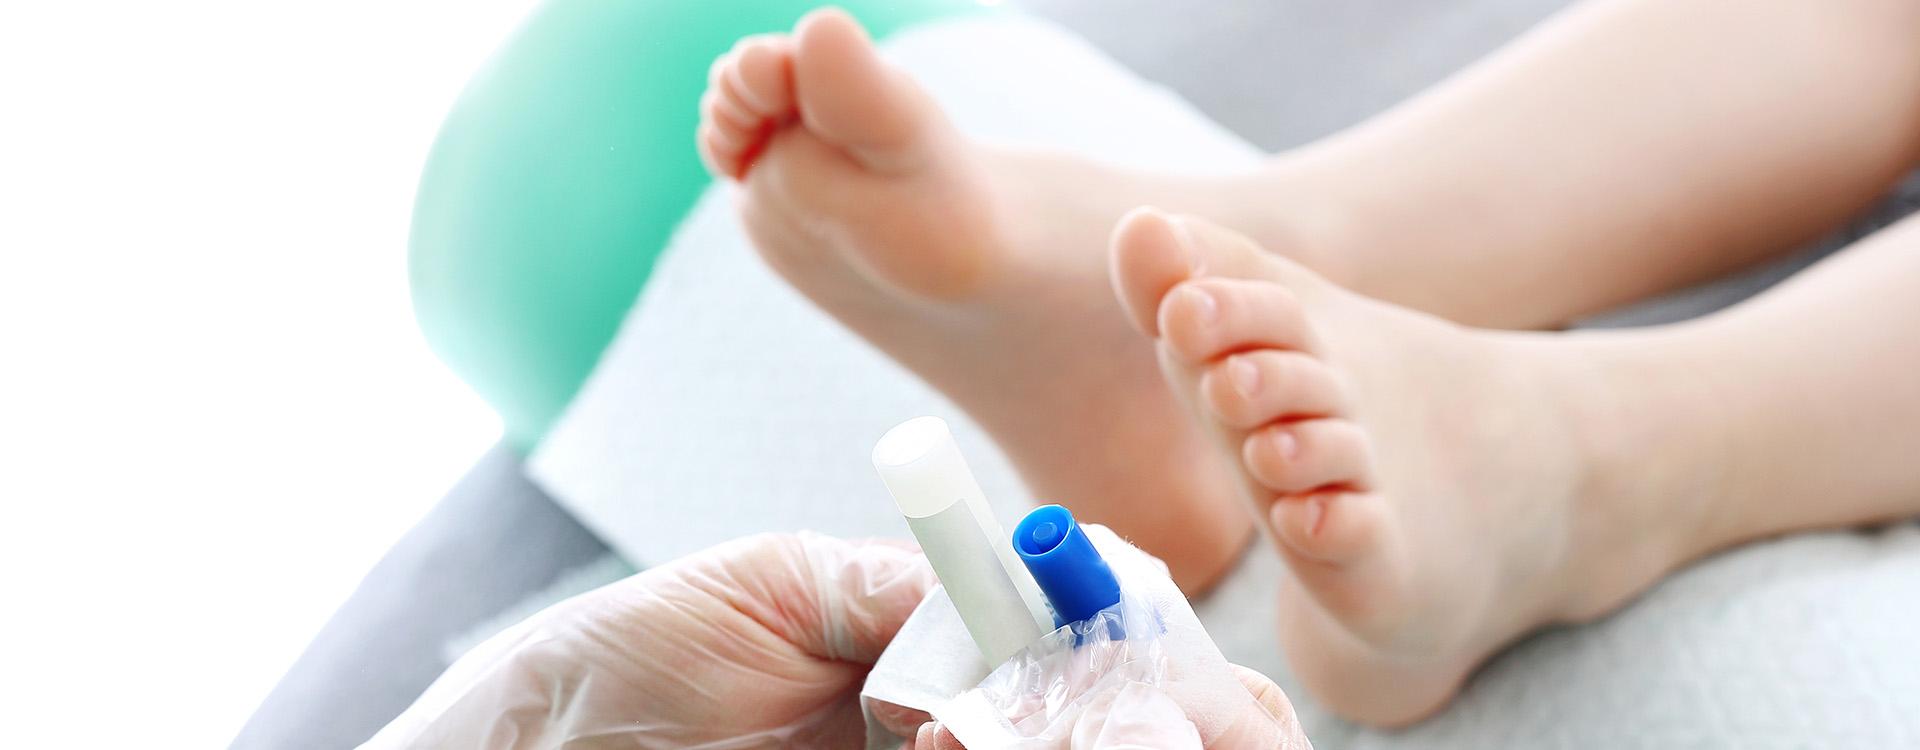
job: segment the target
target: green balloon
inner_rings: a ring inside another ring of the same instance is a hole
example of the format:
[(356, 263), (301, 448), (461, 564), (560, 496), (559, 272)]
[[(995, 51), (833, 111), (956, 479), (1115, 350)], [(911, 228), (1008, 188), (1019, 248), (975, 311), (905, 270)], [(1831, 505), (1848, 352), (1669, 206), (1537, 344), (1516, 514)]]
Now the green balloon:
[[(510, 442), (524, 450), (536, 444), (596, 364), (674, 230), (709, 181), (693, 148), (698, 103), (711, 62), (745, 35), (788, 29), (816, 3), (811, 0), (548, 0), (468, 85), (441, 129), (418, 187), (410, 240), (410, 269), (415, 315), (431, 348), (500, 412)], [(980, 9), (966, 0), (872, 0), (841, 3), (879, 37), (913, 23)]]

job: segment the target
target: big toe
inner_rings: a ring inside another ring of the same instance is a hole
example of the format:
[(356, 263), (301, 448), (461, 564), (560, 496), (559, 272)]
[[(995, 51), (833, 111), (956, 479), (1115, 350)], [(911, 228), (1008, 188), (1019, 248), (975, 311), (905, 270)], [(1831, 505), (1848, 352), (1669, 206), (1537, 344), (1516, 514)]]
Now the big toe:
[(1180, 282), (1202, 276), (1276, 281), (1288, 286), (1317, 290), (1324, 285), (1312, 273), (1264, 249), (1245, 236), (1195, 216), (1170, 214), (1152, 207), (1140, 207), (1125, 215), (1116, 227), (1110, 243), (1110, 272), (1114, 290), (1133, 325), (1148, 336), (1161, 336), (1158, 319), (1163, 300)]
[(1196, 262), (1190, 255), (1190, 247), (1176, 218), (1151, 207), (1141, 207), (1130, 212), (1117, 224), (1110, 242), (1110, 278), (1114, 291), (1133, 326), (1145, 335), (1155, 337), (1159, 336), (1158, 313), (1161, 299), (1176, 285), (1196, 274)]
[(914, 82), (882, 61), (864, 29), (846, 12), (830, 8), (813, 12), (801, 20), (795, 30), (794, 76), (800, 115), (808, 130), (828, 142), (848, 150), (870, 168), (883, 169), (908, 166), (927, 152), (922, 146), (943, 121), (938, 109)]

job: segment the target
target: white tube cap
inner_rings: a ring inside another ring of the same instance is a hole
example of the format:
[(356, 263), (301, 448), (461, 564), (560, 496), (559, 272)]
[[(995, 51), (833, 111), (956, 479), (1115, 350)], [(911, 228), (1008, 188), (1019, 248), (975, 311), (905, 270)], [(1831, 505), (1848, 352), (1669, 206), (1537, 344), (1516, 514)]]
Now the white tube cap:
[(906, 518), (924, 518), (935, 514), (969, 497), (984, 497), (983, 493), (965, 462), (946, 422), (935, 416), (922, 416), (903, 422), (890, 430), (876, 443), (872, 456), (873, 464)]

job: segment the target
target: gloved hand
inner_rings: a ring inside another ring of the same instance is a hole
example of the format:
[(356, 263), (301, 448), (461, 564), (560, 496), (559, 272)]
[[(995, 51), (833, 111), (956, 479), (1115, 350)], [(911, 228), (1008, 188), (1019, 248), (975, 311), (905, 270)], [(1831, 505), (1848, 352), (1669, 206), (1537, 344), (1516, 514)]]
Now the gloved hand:
[(536, 748), (604, 746), (673, 748), (786, 746), (859, 747), (865, 730), (856, 695), (868, 668), (935, 581), (919, 552), (891, 541), (852, 542), (803, 532), (797, 535), (760, 535), (720, 545), (556, 605), (486, 642), (454, 664), (418, 701), (363, 747)]
[[(418, 701), (362, 748), (546, 748), (565, 747), (716, 748), (790, 746), (832, 748), (862, 747), (864, 725), (857, 698), (865, 673), (935, 581), (923, 557), (909, 546), (889, 541), (854, 542), (803, 533), (749, 537), (700, 552), (556, 605), (490, 639), (456, 662)], [(1179, 706), (1157, 689), (1139, 685), (1120, 692), (1076, 726), (1074, 748), (1201, 748), (1200, 739)], [(1284, 698), (1263, 676), (1240, 670), (1262, 710), (1210, 747), (1306, 748)], [(904, 736), (922, 727), (916, 747), (960, 747), (951, 735), (934, 732), (925, 714), (891, 706), (874, 706), (876, 717)]]
[[(1131, 682), (1108, 703), (1096, 706), (1076, 724), (1071, 747), (1099, 750), (1119, 750), (1123, 748), (1164, 748), (1168, 750), (1202, 750), (1202, 739), (1182, 707), (1158, 688)], [(1236, 675), (1255, 697), (1255, 703), (1247, 707), (1248, 717), (1234, 723), (1234, 730), (1205, 744), (1209, 748), (1310, 749), (1309, 745), (1281, 691), (1270, 680), (1254, 671), (1235, 666)]]
[[(1076, 726), (1071, 747), (1101, 750), (1119, 750), (1123, 748), (1166, 748), (1170, 750), (1201, 750), (1204, 743), (1182, 707), (1158, 689), (1134, 682), (1121, 691), (1109, 705), (1097, 707)], [(1207, 749), (1242, 748), (1265, 750), (1307, 750), (1311, 748), (1281, 690), (1262, 674), (1236, 665), (1233, 670), (1255, 699), (1241, 720), (1232, 722), (1232, 729), (1204, 744)]]

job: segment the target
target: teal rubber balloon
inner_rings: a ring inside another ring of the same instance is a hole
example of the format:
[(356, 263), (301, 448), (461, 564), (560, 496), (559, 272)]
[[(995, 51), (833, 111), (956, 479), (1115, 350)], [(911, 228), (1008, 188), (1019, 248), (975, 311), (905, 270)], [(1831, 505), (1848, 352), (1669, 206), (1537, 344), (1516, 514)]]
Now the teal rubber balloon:
[[(709, 182), (692, 145), (709, 64), (744, 35), (785, 30), (818, 3), (808, 0), (548, 0), (468, 85), (442, 127), (418, 186), (410, 240), (410, 273), (416, 319), (432, 349), (501, 414), (510, 443), (525, 451), (538, 442), (595, 366), (674, 230)], [(918, 22), (977, 11), (981, 6), (960, 0), (874, 0), (840, 3), (879, 37)]]

